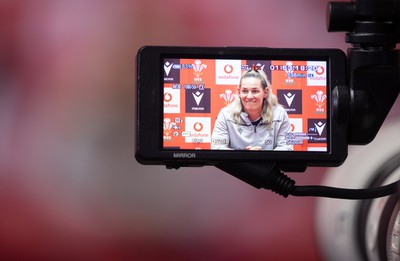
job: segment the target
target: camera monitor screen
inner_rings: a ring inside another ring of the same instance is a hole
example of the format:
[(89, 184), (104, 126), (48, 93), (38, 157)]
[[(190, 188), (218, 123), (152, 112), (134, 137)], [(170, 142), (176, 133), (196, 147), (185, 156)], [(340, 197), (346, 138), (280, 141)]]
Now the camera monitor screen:
[(345, 56), (342, 51), (335, 49), (286, 49), (230, 47), (178, 47), (146, 46), (139, 50), (137, 58), (137, 98), (136, 159), (143, 164), (161, 164), (173, 166), (211, 165), (226, 161), (251, 161), (272, 162), (284, 165), (317, 165), (330, 166), (342, 164), (347, 155), (347, 126), (338, 123), (332, 116), (332, 95), (334, 87), (345, 84)]
[[(329, 102), (327, 98), (327, 62), (314, 60), (256, 60), (234, 59), (191, 59), (163, 58), (163, 65), (164, 72), (163, 81), (164, 92), (163, 97), (163, 149), (199, 150), (222, 149), (250, 150), (254, 148), (265, 150), (315, 151), (328, 152), (327, 133), (329, 129), (327, 118), (327, 106)], [(239, 87), (242, 75), (252, 70), (258, 73), (262, 70), (268, 81), (269, 95), (276, 95), (278, 103), (270, 108), (271, 112), (282, 115), (286, 113), (287, 117), (276, 117), (271, 120), (284, 122), (274, 122), (268, 126), (268, 120), (263, 118), (255, 124), (245, 116), (234, 122), (234, 116), (230, 117), (235, 105), (245, 112), (247, 110), (243, 103), (254, 103), (248, 110), (257, 109), (255, 121), (261, 117), (262, 106), (266, 106), (267, 101), (263, 103), (264, 95), (263, 87), (255, 90), (260, 94), (259, 103), (255, 94), (246, 89), (242, 91)], [(220, 119), (220, 124), (216, 125), (218, 116), (222, 109), (228, 107)], [(234, 141), (243, 137), (244, 141)], [(284, 110), (275, 109), (278, 105)], [(259, 109), (255, 107), (258, 103)]]

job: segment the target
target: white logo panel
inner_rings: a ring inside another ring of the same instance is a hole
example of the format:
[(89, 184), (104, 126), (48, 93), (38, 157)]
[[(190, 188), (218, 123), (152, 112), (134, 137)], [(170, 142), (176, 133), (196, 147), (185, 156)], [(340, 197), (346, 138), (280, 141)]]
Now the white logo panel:
[(290, 122), (291, 126), (290, 132), (297, 133), (302, 133), (303, 131), (303, 122), (302, 118), (290, 118)]
[(241, 74), (241, 60), (216, 60), (216, 84), (219, 85), (238, 85), (240, 80)]
[(311, 61), (307, 62), (307, 69), (308, 67), (307, 74), (307, 85), (310, 86), (326, 86), (327, 84), (327, 67), (326, 62), (322, 61)]
[(185, 120), (185, 142), (188, 143), (210, 143), (211, 141), (211, 118), (209, 117), (186, 117)]
[(164, 113), (180, 113), (180, 90), (178, 89), (168, 88), (164, 88), (164, 97), (163, 95), (164, 103)]

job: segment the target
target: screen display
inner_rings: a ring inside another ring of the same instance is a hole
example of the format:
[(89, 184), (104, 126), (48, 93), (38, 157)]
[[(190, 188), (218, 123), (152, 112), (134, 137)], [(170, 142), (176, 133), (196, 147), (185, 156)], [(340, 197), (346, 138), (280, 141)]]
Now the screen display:
[[(329, 123), (327, 119), (329, 104), (329, 99), (327, 91), (328, 75), (327, 61), (306, 60), (251, 60), (229, 59), (196, 59), (162, 58), (163, 71), (163, 136), (162, 149), (167, 150), (214, 150), (218, 149), (235, 150), (286, 150), (298, 152), (329, 152)], [(246, 81), (241, 79), (248, 71), (253, 71), (267, 78), (267, 86), (261, 86), (261, 90), (256, 88), (260, 80), (253, 82), (250, 76)], [(265, 101), (269, 97), (276, 97), (278, 104), (272, 103), (274, 99)], [(266, 107), (269, 102), (270, 107)]]

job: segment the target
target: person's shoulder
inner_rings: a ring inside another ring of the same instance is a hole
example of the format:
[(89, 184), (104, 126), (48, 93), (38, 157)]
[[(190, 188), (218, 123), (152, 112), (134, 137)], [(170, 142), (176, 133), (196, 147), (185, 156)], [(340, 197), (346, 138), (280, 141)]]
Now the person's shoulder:
[(278, 106), (274, 106), (274, 110), (273, 115), (274, 113), (274, 119), (283, 118), (287, 117), (287, 113), (285, 108), (281, 105), (276, 105)]
[(275, 112), (279, 112), (283, 113), (286, 112), (285, 108), (281, 105), (276, 105), (275, 107), (274, 105), (274, 110)]
[(229, 106), (224, 107), (220, 110), (220, 114), (228, 115), (232, 114), (232, 109), (230, 105), (227, 105)]

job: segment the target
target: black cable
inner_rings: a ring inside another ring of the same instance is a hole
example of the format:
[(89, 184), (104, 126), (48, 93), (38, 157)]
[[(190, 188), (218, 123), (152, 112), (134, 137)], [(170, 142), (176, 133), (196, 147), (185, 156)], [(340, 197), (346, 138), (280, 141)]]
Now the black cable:
[(399, 192), (400, 186), (400, 181), (397, 181), (388, 185), (373, 188), (363, 189), (348, 189), (331, 187), (323, 186), (295, 186), (293, 190), (289, 195), (298, 196), (307, 196), (326, 197), (330, 198), (351, 199), (369, 199), (382, 197), (391, 195)]
[(296, 187), (292, 195), (299, 196), (309, 196), (311, 195), (323, 197), (337, 198), (348, 199), (371, 199), (380, 197), (387, 196), (400, 192), (400, 181), (395, 182), (384, 186), (380, 186), (388, 176), (400, 166), (400, 151), (393, 156), (385, 160), (383, 165), (376, 170), (376, 171), (371, 177), (375, 177), (372, 183), (367, 185), (368, 189), (342, 189), (329, 187), (317, 186), (312, 186)]
[(262, 164), (239, 162), (230, 162), (232, 163), (217, 164), (216, 167), (259, 189), (262, 188), (270, 190), (282, 196), (287, 197), (290, 195), (295, 196), (306, 196), (323, 197), (343, 199), (359, 200), (377, 198), (391, 195), (400, 192), (400, 180), (391, 184), (374, 188), (360, 189), (349, 189), (324, 186), (295, 186), (295, 181), (281, 172), (276, 164)]

